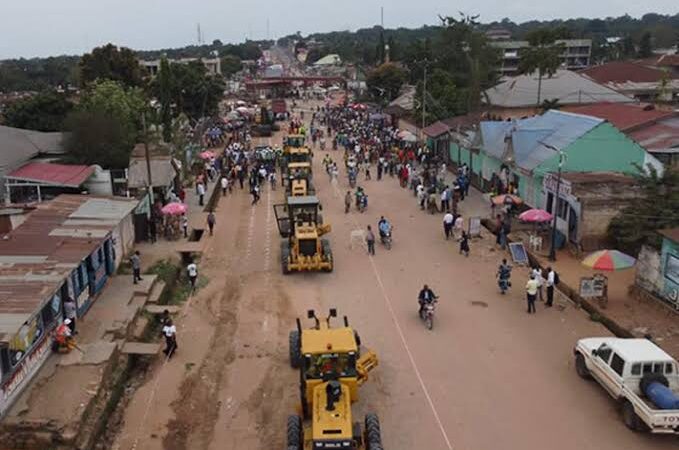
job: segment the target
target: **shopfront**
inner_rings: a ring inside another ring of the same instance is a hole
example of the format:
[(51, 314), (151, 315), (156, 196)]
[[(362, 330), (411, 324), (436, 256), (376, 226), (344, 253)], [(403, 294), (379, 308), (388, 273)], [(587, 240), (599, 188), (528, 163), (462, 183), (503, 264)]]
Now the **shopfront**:
[(37, 313), (24, 322), (8, 342), (0, 343), (0, 415), (3, 415), (24, 387), (37, 372), (49, 355), (51, 347), (50, 334), (62, 320), (62, 299), (68, 289), (65, 282), (49, 299)]

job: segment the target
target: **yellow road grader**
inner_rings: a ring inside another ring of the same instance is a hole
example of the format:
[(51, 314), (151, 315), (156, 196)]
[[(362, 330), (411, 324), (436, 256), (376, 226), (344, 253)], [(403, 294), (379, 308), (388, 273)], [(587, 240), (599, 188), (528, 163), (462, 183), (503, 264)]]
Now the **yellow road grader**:
[(330, 309), (328, 317), (320, 321), (313, 310), (307, 311), (308, 318), (314, 320), (314, 326), (304, 330), (298, 317), (297, 329), (290, 332), (289, 341), (290, 365), (300, 371), (301, 413), (289, 416), (287, 423), (287, 450), (321, 450), (330, 449), (363, 450), (383, 450), (379, 420), (377, 414), (367, 413), (362, 423), (353, 419), (352, 406), (358, 399), (358, 388), (368, 380), (368, 373), (377, 366), (378, 360), (375, 352), (361, 347), (359, 336), (350, 326), (345, 315), (343, 326), (331, 328), (330, 320), (337, 317), (337, 309)]
[(281, 263), (283, 275), (295, 271), (323, 271), (330, 272), (335, 268), (329, 240), (320, 238), (331, 231), (331, 226), (323, 223), (323, 219), (320, 213), (321, 206), (317, 196), (288, 196), (286, 203), (273, 205), (279, 232), (283, 239), (281, 243)]

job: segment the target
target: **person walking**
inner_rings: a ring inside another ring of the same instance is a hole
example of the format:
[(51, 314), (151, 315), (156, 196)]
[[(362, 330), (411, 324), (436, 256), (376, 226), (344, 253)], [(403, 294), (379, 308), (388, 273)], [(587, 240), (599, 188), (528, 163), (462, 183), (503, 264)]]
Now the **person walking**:
[(259, 186), (255, 183), (252, 188), (252, 190), (251, 192), (253, 196), (253, 200), (251, 204), (252, 205), (256, 205), (260, 199), (259, 190)]
[(183, 213), (182, 216), (181, 221), (181, 225), (183, 232), (184, 238), (188, 238), (188, 229), (189, 223), (188, 218), (186, 215), (186, 213)]
[(527, 311), (530, 314), (536, 312), (535, 305), (535, 301), (538, 289), (538, 283), (533, 274), (531, 274), (530, 278), (526, 284)]
[(369, 254), (374, 256), (375, 254), (375, 236), (370, 225), (367, 226), (366, 241), (367, 245)]
[(187, 273), (192, 290), (195, 290), (196, 282), (198, 274), (197, 266), (195, 262), (191, 261), (189, 265), (188, 263), (187, 269)]
[(351, 192), (352, 191), (347, 191), (344, 201), (345, 205), (345, 214), (349, 213), (353, 198)]
[(220, 181), (222, 193), (223, 196), (226, 196), (227, 191), (229, 183), (227, 178), (226, 176), (222, 176)]
[(64, 301), (64, 318), (71, 321), (68, 324), (68, 326), (71, 331), (72, 336), (73, 335), (77, 334), (76, 330), (77, 308), (75, 300), (68, 296)]
[(162, 333), (165, 339), (166, 347), (163, 352), (167, 357), (168, 359), (172, 357), (174, 353), (178, 348), (176, 338), (176, 328), (173, 323), (172, 319), (168, 318), (164, 324), (162, 329)]
[(460, 215), (455, 218), (454, 225), (454, 231), (453, 233), (456, 238), (459, 235), (461, 237), (464, 231), (464, 221), (463, 217)]
[(204, 205), (205, 187), (204, 185), (201, 181), (197, 186), (197, 193), (199, 197), (199, 206), (203, 206)]
[(444, 216), (443, 221), (444, 233), (447, 241), (452, 233), (452, 231), (454, 223), (454, 217), (452, 213), (451, 213), (449, 209)]
[(463, 229), (461, 237), (459, 240), (460, 242), (460, 247), (459, 252), (460, 254), (464, 254), (466, 258), (467, 256), (468, 258), (470, 250), (469, 243), (469, 236)]
[(557, 283), (558, 277), (555, 271), (551, 267), (547, 267), (546, 290), (547, 301), (545, 307), (553, 307), (554, 289)]
[(538, 283), (538, 298), (540, 302), (544, 301), (543, 298), (543, 291), (544, 279), (542, 275), (542, 272), (539, 266), (535, 266), (532, 270), (532, 274)]
[(133, 273), (133, 284), (137, 284), (139, 280), (142, 281), (140, 274), (141, 266), (140, 255), (140, 251), (135, 251), (133, 255), (130, 258), (130, 262), (132, 267)]
[(209, 230), (210, 237), (211, 236), (213, 236), (213, 230), (216, 223), (216, 218), (213, 211), (212, 210), (208, 213), (207, 218), (207, 223)]

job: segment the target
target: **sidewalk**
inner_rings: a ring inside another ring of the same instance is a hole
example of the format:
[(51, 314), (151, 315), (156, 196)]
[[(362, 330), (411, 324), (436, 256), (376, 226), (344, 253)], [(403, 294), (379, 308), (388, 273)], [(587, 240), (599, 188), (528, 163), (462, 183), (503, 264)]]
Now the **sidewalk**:
[(67, 354), (51, 354), (44, 366), (12, 407), (2, 422), (2, 444), (15, 448), (52, 448), (51, 442), (62, 442), (69, 448), (78, 448), (90, 439), (96, 430), (101, 411), (105, 408), (125, 367), (126, 358), (120, 358), (120, 349), (126, 339), (135, 339), (134, 331), (138, 331), (136, 320), (156, 281), (156, 275), (146, 275), (141, 283), (133, 285), (130, 275), (112, 277), (85, 317), (77, 321), (77, 343), (79, 348)]

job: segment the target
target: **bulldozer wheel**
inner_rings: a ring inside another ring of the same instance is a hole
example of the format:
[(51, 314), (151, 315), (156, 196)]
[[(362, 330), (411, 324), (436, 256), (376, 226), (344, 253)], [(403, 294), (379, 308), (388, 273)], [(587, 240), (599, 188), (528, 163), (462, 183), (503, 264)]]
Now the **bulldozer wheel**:
[(282, 272), (285, 276), (286, 275), (290, 273), (290, 271), (288, 267), (288, 263), (290, 258), (290, 251), (287, 245), (287, 242), (283, 242), (281, 245), (281, 262)]
[(365, 417), (365, 426), (366, 440), (368, 444), (368, 449), (371, 450), (381, 449), (381, 432), (379, 419), (377, 415), (373, 413), (368, 413)]
[(302, 421), (301, 417), (296, 415), (288, 416), (287, 425), (287, 445), (289, 449), (301, 450), (303, 442), (302, 441)]
[(334, 268), (334, 264), (332, 252), (330, 245), (330, 242), (326, 239), (322, 239), (321, 242), (322, 249), (325, 260), (330, 263), (330, 268), (324, 270), (327, 272), (332, 272)]
[(289, 349), (290, 363), (291, 367), (295, 368), (299, 368), (301, 364), (301, 359), (302, 357), (301, 352), (301, 348), (300, 335), (298, 330), (294, 330), (289, 333)]

